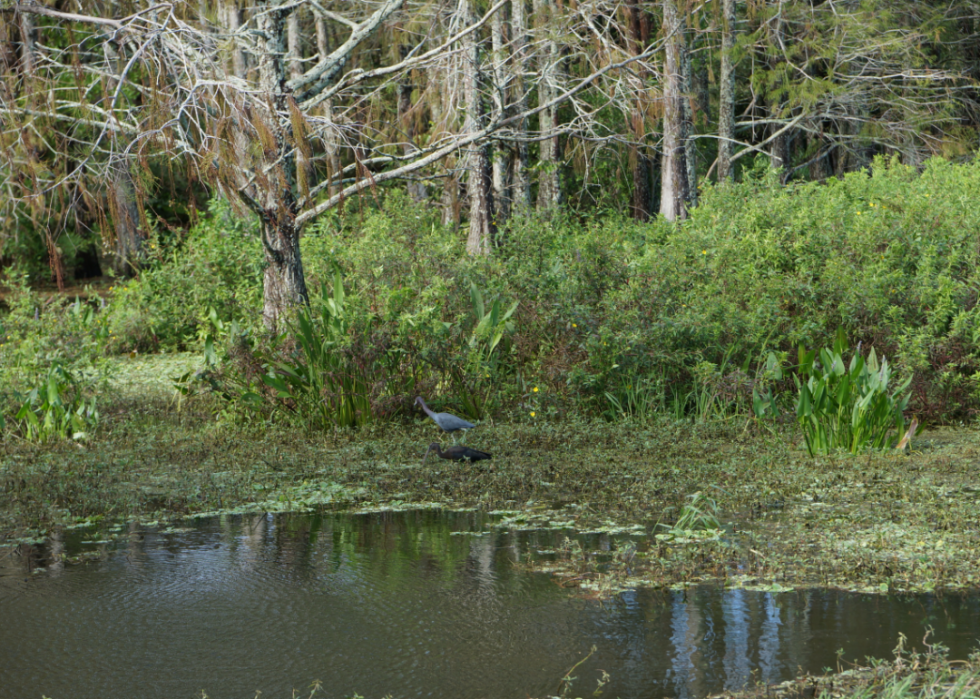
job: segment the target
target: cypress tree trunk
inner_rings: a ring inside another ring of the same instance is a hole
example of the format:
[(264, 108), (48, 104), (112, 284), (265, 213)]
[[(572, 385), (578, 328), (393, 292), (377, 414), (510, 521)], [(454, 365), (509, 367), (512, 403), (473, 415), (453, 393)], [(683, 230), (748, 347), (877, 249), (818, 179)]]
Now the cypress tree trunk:
[[(516, 68), (513, 77), (514, 105), (519, 114), (527, 109), (527, 95), (523, 77), (530, 69), (527, 47), (527, 20), (525, 0), (511, 0), (511, 22)], [(517, 135), (514, 156), (511, 162), (512, 170), (512, 209), (516, 211), (529, 211), (532, 205), (530, 180), (528, 172), (528, 144), (524, 138), (527, 134), (527, 117), (519, 120), (514, 129)]]
[(678, 12), (676, 0), (663, 0), (664, 31), (667, 36), (665, 51), (664, 121), (664, 148), (661, 181), (661, 213), (667, 220), (686, 219), (689, 202), (689, 184), (686, 157), (683, 82), (684, 41), (683, 24)]
[[(114, 235), (111, 250), (106, 250), (102, 260), (109, 265), (115, 275), (122, 277), (133, 277), (140, 269), (143, 256), (143, 247), (144, 233), (140, 228), (141, 219), (136, 200), (136, 189), (130, 169), (130, 158), (123, 155), (128, 144), (113, 132), (112, 140), (112, 152), (109, 165), (110, 179), (108, 183), (108, 200)], [(103, 45), (109, 65), (114, 66), (117, 74), (121, 73), (126, 62), (111, 41), (106, 41)], [(117, 82), (113, 78), (108, 85), (110, 93), (116, 89)]]
[[(470, 208), (467, 250), (471, 255), (488, 254), (496, 231), (494, 219), (494, 208), (489, 145), (474, 143), (466, 151), (467, 186)], [(479, 47), (475, 33), (469, 33), (462, 41), (464, 52), (464, 89), (466, 105), (466, 122), (464, 128), (465, 134), (479, 131), (485, 125), (485, 109), (480, 93), (481, 79)], [(459, 8), (466, 25), (471, 25), (474, 21), (471, 0), (460, 0)]]
[[(267, 266), (264, 273), (264, 301), (263, 316), (266, 327), (273, 331), (279, 327), (281, 317), (291, 306), (307, 302), (308, 297), (300, 250), (298, 230), (294, 222), (299, 209), (293, 194), (296, 187), (296, 152), (291, 145), (292, 135), (288, 120), (280, 121), (276, 113), (268, 112), (255, 114), (261, 140), (266, 144), (264, 169), (271, 167), (268, 176), (258, 182), (259, 204), (262, 210), (262, 238)], [(260, 90), (270, 96), (278, 113), (284, 113), (288, 107), (287, 70), (285, 65), (286, 47), (284, 22), (289, 11), (269, 9), (260, 14), (258, 25), (264, 40), (259, 65)]]
[[(495, 224), (498, 228), (509, 218), (511, 199), (511, 161), (513, 157), (513, 148), (510, 142), (496, 141), (492, 157), (492, 181)], [(494, 95), (499, 97), (499, 103), (496, 98), (492, 103), (492, 109), (496, 118), (501, 118), (501, 105), (505, 100), (508, 73), (505, 52), (506, 39), (505, 34), (505, 5), (496, 11), (491, 19), (492, 61), (493, 87)]]
[[(234, 34), (240, 29), (242, 22), (242, 11), (238, 4), (238, 0), (224, 0), (223, 12), (221, 12), (229, 34)], [(240, 43), (237, 39), (232, 42), (231, 54), (232, 74), (237, 77), (245, 79), (247, 67), (245, 54), (241, 47)]]
[(735, 67), (732, 53), (735, 45), (736, 23), (736, 15), (735, 0), (723, 0), (721, 73), (720, 77), (719, 116), (718, 181), (732, 180), (734, 176), (731, 160), (734, 131), (735, 103)]
[[(785, 170), (789, 165), (789, 133), (784, 132), (770, 142), (770, 164), (773, 169)], [(777, 0), (777, 13), (775, 21), (770, 23), (772, 35), (771, 40), (772, 51), (783, 44), (783, 31), (784, 23), (782, 17), (782, 8), (783, 0)], [(778, 119), (782, 110), (777, 98), (773, 96), (768, 103), (768, 111), (771, 119)], [(770, 132), (774, 134), (782, 129), (782, 124), (772, 123), (769, 128)], [(778, 57), (770, 58), (769, 63), (770, 69), (774, 69), (776, 65), (783, 61)], [(778, 95), (778, 84), (775, 89)]]
[[(398, 101), (397, 110), (402, 142), (402, 151), (405, 156), (409, 156), (418, 150), (415, 141), (416, 132), (415, 125), (415, 120), (412, 113), (413, 106), (411, 97), (414, 89), (413, 85), (409, 80), (410, 73), (405, 72), (405, 81), (398, 84)], [(420, 181), (409, 181), (407, 185), (407, 191), (414, 202), (423, 202), (427, 197), (427, 189), (425, 183)], [(399, 48), (403, 59), (407, 53), (407, 49), (404, 45)]]
[[(646, 111), (642, 96), (638, 95), (631, 119), (632, 139), (629, 149), (629, 156), (632, 173), (632, 181), (631, 216), (636, 220), (647, 221), (652, 213), (651, 204), (651, 159), (643, 148), (642, 144), (646, 137)], [(641, 54), (649, 37), (649, 25), (638, 0), (634, 0), (628, 7), (631, 51), (634, 56)], [(646, 74), (644, 70), (640, 75), (640, 80), (645, 80)]]
[[(538, 209), (547, 210), (558, 206), (562, 201), (561, 180), (561, 141), (556, 131), (558, 124), (558, 110), (556, 105), (542, 110), (539, 114), (541, 136), (552, 135), (540, 141), (539, 160), (540, 168), (537, 204)], [(539, 67), (540, 83), (538, 94), (538, 105), (548, 104), (557, 94), (558, 86), (557, 80), (560, 67), (560, 49), (555, 39), (546, 37), (544, 57)], [(534, 0), (536, 26), (546, 33), (554, 11), (553, 0)]]
[[(687, 173), (688, 191), (687, 210), (697, 205), (697, 183), (695, 142), (691, 137), (693, 131), (694, 117), (692, 104), (693, 86), (692, 63), (690, 53), (685, 46), (686, 42), (681, 46), (682, 88), (682, 96), (681, 100), (682, 112), (682, 139), (685, 162)], [(680, 17), (682, 32), (686, 33), (687, 24), (685, 17)]]

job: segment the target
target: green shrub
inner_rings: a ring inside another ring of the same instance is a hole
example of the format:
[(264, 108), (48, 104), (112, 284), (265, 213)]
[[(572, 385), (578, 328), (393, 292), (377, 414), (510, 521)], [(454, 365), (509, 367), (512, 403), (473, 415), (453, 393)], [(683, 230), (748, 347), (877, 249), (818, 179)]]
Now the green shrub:
[[(42, 376), (40, 382), (24, 395), (15, 392), (13, 399), (21, 404), (10, 421), (19, 430), (24, 438), (31, 441), (47, 441), (58, 438), (85, 439), (98, 424), (99, 416), (95, 396), (86, 397), (83, 383), (61, 366), (55, 365), (49, 369), (46, 376)], [(5, 427), (6, 420), (0, 414), (0, 427)]]
[(54, 300), (45, 302), (28, 288), (25, 279), (7, 279), (9, 312), (0, 317), (0, 430), (12, 429), (26, 439), (44, 441), (56, 437), (84, 437), (94, 428), (98, 420), (94, 394), (107, 383), (110, 369), (103, 352), (107, 332), (95, 306), (77, 299), (73, 302)]
[(147, 352), (180, 350), (198, 348), (209, 328), (208, 317), (213, 310), (222, 321), (237, 319), (247, 328), (259, 328), (262, 291), (262, 252), (253, 217), (237, 218), (224, 200), (216, 198), (211, 201), (210, 214), (191, 229), (185, 241), (161, 253), (161, 258), (133, 279), (116, 286), (105, 315), (109, 331), (108, 350), (117, 353), (135, 350)]
[[(980, 165), (930, 161), (922, 172), (879, 159), (871, 173), (856, 173), (821, 184), (780, 185), (772, 172), (754, 171), (741, 183), (706, 188), (688, 221), (639, 223), (611, 214), (598, 219), (531, 215), (509, 220), (492, 255), (475, 259), (466, 254), (462, 232), (441, 224), (438, 212), (394, 191), (379, 205), (330, 213), (305, 232), (301, 245), (311, 290), (341, 268), (345, 286), (345, 351), (372, 367), (371, 416), (413, 415), (412, 398), (423, 394), (434, 406), (473, 417), (580, 413), (641, 419), (663, 410), (694, 418), (773, 411), (780, 395), (789, 395), (792, 379), (774, 374), (767, 358), (795, 352), (797, 346), (828, 347), (840, 326), (851, 341), (888, 358), (896, 374), (913, 377), (908, 408), (929, 421), (965, 419), (980, 409), (980, 245), (980, 210), (972, 204), (980, 182)], [(212, 329), (211, 315), (247, 330), (248, 344), (259, 366), (302, 349), (266, 346), (260, 324), (262, 253), (255, 234), (219, 205), (170, 259), (126, 287), (109, 306), (113, 349), (193, 346)], [(480, 325), (496, 304), (498, 321), (518, 302), (499, 341)], [(234, 382), (229, 371), (217, 382), (227, 390)]]

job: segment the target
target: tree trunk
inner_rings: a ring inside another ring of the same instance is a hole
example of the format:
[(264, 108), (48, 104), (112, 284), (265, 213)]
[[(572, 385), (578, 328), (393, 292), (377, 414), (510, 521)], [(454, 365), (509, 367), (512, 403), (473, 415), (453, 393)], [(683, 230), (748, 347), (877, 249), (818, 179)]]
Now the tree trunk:
[[(111, 252), (107, 251), (106, 258), (114, 274), (121, 277), (131, 277), (138, 273), (142, 264), (144, 232), (140, 230), (141, 219), (136, 199), (136, 189), (130, 169), (130, 158), (124, 156), (128, 143), (116, 136), (114, 131), (112, 138), (112, 146), (109, 165), (108, 200), (114, 235)], [(117, 75), (123, 71), (125, 64), (124, 57), (120, 55), (111, 41), (105, 41), (104, 46), (109, 65), (113, 66)], [(108, 83), (108, 93), (112, 93), (116, 88), (118, 82), (112, 78)]]
[[(697, 188), (696, 155), (695, 141), (692, 137), (693, 131), (694, 118), (692, 101), (693, 89), (692, 60), (685, 42), (680, 53), (681, 57), (682, 79), (682, 97), (681, 102), (683, 119), (682, 124), (682, 139), (684, 156), (687, 173), (688, 190), (687, 209), (689, 210), (697, 205)], [(680, 20), (682, 33), (686, 33), (686, 19), (682, 16)]]
[(34, 73), (35, 69), (35, 58), (34, 54), (35, 32), (33, 18), (29, 13), (23, 12), (18, 12), (16, 16), (18, 21), (21, 38), (21, 72), (26, 75), (30, 75)]
[[(558, 120), (558, 106), (554, 105), (542, 110), (539, 114), (541, 136), (550, 136), (540, 141), (539, 160), (539, 181), (537, 207), (541, 210), (549, 210), (558, 206), (562, 201), (561, 178), (561, 161), (562, 157), (560, 137), (557, 132)], [(542, 105), (550, 103), (558, 93), (558, 79), (560, 68), (560, 49), (556, 40), (547, 35), (554, 11), (553, 0), (534, 0), (535, 24), (542, 31), (546, 33), (544, 54), (539, 70), (538, 103)]]
[[(292, 130), (289, 120), (280, 120), (275, 112), (265, 111), (256, 114), (257, 128), (266, 130), (265, 140), (275, 148), (266, 148), (260, 169), (269, 173), (257, 180), (257, 201), (261, 209), (263, 245), (267, 264), (264, 275), (264, 301), (263, 316), (266, 327), (274, 332), (280, 325), (283, 314), (291, 307), (308, 301), (299, 242), (299, 233), (294, 222), (299, 209), (293, 194), (296, 189), (296, 151), (292, 146)], [(270, 97), (277, 112), (286, 113), (290, 96), (287, 86), (285, 21), (289, 11), (269, 8), (259, 15), (258, 27), (264, 39), (259, 65), (260, 90)]]
[[(242, 11), (238, 4), (238, 0), (225, 0), (223, 16), (223, 20), (226, 24), (228, 33), (233, 35), (238, 32), (242, 24)], [(241, 42), (237, 39), (233, 39), (231, 43), (231, 51), (232, 73), (235, 76), (244, 79), (246, 76), (247, 66), (245, 54), (241, 47)]]
[[(527, 95), (523, 77), (530, 72), (527, 42), (527, 21), (525, 0), (511, 0), (511, 20), (513, 53), (516, 64), (512, 84), (515, 109), (519, 114), (527, 109)], [(527, 132), (527, 118), (523, 117), (515, 124), (514, 129), (517, 136), (514, 157), (511, 162), (512, 168), (512, 210), (520, 212), (528, 212), (532, 205), (530, 180), (528, 170), (528, 145), (526, 140)]]
[[(489, 144), (474, 143), (466, 150), (467, 187), (470, 209), (467, 250), (471, 255), (489, 254), (495, 233), (494, 209)], [(480, 94), (481, 80), (479, 46), (475, 32), (466, 35), (462, 41), (464, 58), (464, 89), (466, 105), (466, 120), (463, 133), (472, 133), (480, 130), (485, 125), (485, 108)], [(459, 9), (466, 26), (474, 22), (471, 0), (460, 0)]]
[(293, 223), (296, 209), (295, 205), (279, 212), (273, 213), (263, 222), (262, 229), (263, 243), (267, 265), (264, 272), (263, 288), (264, 292), (263, 319), (267, 328), (274, 331), (279, 327), (282, 316), (290, 307), (307, 302), (308, 296), (300, 250), (298, 231)]
[(315, 22), (317, 40), (318, 60), (324, 60), (329, 53), (329, 48), (330, 42), (329, 40), (327, 26), (324, 18), (317, 16)]
[(140, 218), (136, 200), (136, 193), (129, 167), (128, 158), (113, 156), (111, 167), (111, 180), (109, 184), (109, 208), (115, 234), (111, 253), (106, 256), (114, 274), (120, 277), (132, 277), (140, 270), (143, 254), (143, 236), (140, 230)]
[[(324, 142), (327, 188), (328, 196), (333, 196), (342, 188), (339, 182), (342, 172), (340, 153), (341, 149), (339, 128), (334, 118), (333, 105), (333, 100), (329, 99), (322, 104), (322, 114), (329, 126), (325, 129), (323, 137)], [(318, 15), (315, 20), (318, 60), (323, 61), (329, 55), (331, 43), (327, 25), (325, 19)]]
[[(398, 119), (400, 127), (403, 154), (407, 157), (418, 151), (415, 141), (416, 135), (416, 119), (413, 111), (412, 94), (415, 87), (410, 80), (411, 72), (404, 72), (403, 81), (398, 86)], [(427, 200), (427, 189), (425, 183), (421, 181), (408, 181), (406, 189), (413, 201), (417, 203)], [(408, 46), (400, 45), (400, 53), (403, 60), (408, 55)]]
[[(643, 143), (646, 137), (646, 111), (642, 91), (638, 91), (636, 103), (631, 117), (632, 137), (629, 149), (629, 159), (632, 171), (632, 181), (631, 216), (636, 220), (647, 221), (652, 213), (650, 206), (650, 183), (651, 165), (650, 158), (643, 148)], [(633, 56), (642, 54), (649, 36), (649, 25), (638, 0), (633, 0), (628, 7), (629, 16), (630, 48)], [(646, 82), (646, 71), (641, 70), (639, 80)]]
[(823, 147), (824, 143), (823, 137), (818, 134), (808, 133), (807, 137), (808, 141), (808, 152), (809, 156), (812, 161), (809, 167), (809, 176), (812, 181), (822, 181), (831, 175), (828, 165), (828, 157)]
[[(433, 127), (430, 136), (430, 142), (446, 138), (451, 138), (456, 126), (453, 117), (455, 97), (454, 93), (458, 87), (458, 82), (450, 82), (450, 70), (444, 61), (439, 64), (429, 68), (427, 79), (429, 86), (439, 86), (430, 93), (430, 107)], [(455, 155), (449, 154), (441, 161), (442, 187), (439, 197), (439, 204), (442, 226), (458, 228), (460, 220), (460, 185)]]
[(299, 7), (291, 11), (287, 19), (287, 52), (289, 67), (289, 74), (290, 78), (297, 78), (301, 76), (303, 72), (303, 66), (300, 45), (300, 27)]
[(731, 161), (732, 149), (734, 138), (735, 98), (735, 69), (733, 53), (736, 33), (736, 0), (723, 0), (721, 73), (720, 78), (719, 113), (718, 182), (735, 179)]
[(679, 15), (675, 0), (662, 0), (666, 38), (665, 53), (663, 162), (661, 180), (661, 214), (669, 221), (687, 218), (689, 202), (689, 184), (686, 157), (686, 139), (684, 115), (683, 70), (684, 37), (682, 20)]
[[(777, 0), (777, 14), (774, 22), (768, 23), (771, 29), (770, 51), (777, 55), (769, 60), (769, 69), (774, 71), (778, 64), (782, 62), (780, 48), (783, 44), (783, 23), (782, 10), (783, 0)], [(770, 142), (770, 164), (773, 169), (785, 171), (789, 165), (788, 143), (789, 133), (784, 132)], [(777, 83), (774, 88), (775, 95), (768, 100), (768, 109), (770, 120), (780, 119), (782, 110), (778, 99), (779, 87)], [(774, 134), (782, 129), (783, 125), (775, 122), (770, 124), (769, 131)]]
[[(499, 140), (494, 143), (494, 151), (492, 157), (492, 180), (495, 217), (495, 226), (500, 227), (509, 217), (511, 202), (511, 161), (513, 157), (512, 143)], [(491, 106), (496, 119), (502, 118), (502, 107), (506, 100), (508, 71), (506, 65), (505, 44), (505, 5), (496, 11), (491, 20), (493, 95)]]

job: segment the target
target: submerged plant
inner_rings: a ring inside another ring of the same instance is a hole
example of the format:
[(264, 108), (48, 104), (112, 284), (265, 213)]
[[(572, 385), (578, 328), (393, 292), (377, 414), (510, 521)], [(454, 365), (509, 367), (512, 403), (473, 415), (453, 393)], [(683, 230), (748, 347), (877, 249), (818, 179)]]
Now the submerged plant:
[(798, 390), (797, 421), (803, 431), (809, 455), (824, 454), (838, 448), (845, 448), (854, 454), (869, 449), (887, 449), (895, 444), (904, 431), (905, 423), (903, 414), (911, 395), (908, 391), (912, 376), (895, 388), (890, 365), (884, 357), (879, 361), (873, 348), (865, 359), (861, 354), (859, 345), (847, 366), (842, 358), (848, 347), (843, 331), (839, 330), (834, 346), (820, 351), (799, 349), (799, 373), (793, 376)]

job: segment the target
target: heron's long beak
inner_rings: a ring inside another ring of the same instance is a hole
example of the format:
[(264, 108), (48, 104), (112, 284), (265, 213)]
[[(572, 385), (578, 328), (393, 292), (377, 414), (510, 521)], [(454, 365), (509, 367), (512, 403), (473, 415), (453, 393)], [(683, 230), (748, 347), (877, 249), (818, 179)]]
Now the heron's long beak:
[(432, 450), (431, 445), (426, 451), (423, 458), (422, 464), (424, 465), (426, 461), (429, 454)]

